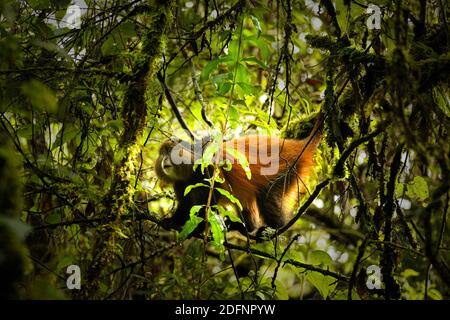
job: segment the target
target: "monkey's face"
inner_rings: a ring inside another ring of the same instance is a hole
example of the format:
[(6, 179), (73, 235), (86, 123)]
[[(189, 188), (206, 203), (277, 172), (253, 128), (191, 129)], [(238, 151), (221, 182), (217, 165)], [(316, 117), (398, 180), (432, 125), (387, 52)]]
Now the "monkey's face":
[(176, 180), (177, 175), (176, 174), (176, 170), (171, 160), (170, 159), (170, 154), (161, 154), (160, 158), (157, 160), (160, 161), (161, 170), (162, 170), (164, 176), (171, 180)]
[(177, 181), (186, 181), (190, 179), (193, 173), (193, 162), (194, 160), (192, 151), (190, 149), (190, 145), (180, 140), (168, 140), (161, 145), (160, 154), (156, 162), (155, 167), (156, 173), (160, 179), (164, 181), (164, 182), (173, 183)]

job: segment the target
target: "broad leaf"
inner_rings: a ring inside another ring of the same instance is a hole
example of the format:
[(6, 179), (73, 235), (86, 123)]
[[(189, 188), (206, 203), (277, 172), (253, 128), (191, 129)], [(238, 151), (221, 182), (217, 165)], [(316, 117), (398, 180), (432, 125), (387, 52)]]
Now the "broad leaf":
[(240, 209), (241, 210), (243, 210), (243, 208), (239, 200), (228, 192), (227, 190), (220, 188), (215, 188), (219, 193), (223, 195), (229, 200), (233, 203), (237, 205)]
[(215, 248), (219, 250), (220, 259), (224, 261), (224, 255), (225, 249), (224, 244), (225, 240), (224, 231), (225, 230), (224, 225), (222, 218), (218, 215), (211, 211), (210, 211), (208, 215), (208, 222), (210, 223), (211, 229), (211, 233), (213, 238), (213, 242), (212, 243)]
[(251, 180), (251, 176), (252, 178), (250, 167), (247, 159), (245, 155), (234, 148), (228, 147), (226, 149), (226, 152), (233, 156), (233, 158), (237, 159), (239, 164), (240, 164), (244, 171), (246, 175), (247, 179)]
[(423, 177), (419, 176), (415, 176), (417, 177), (414, 177), (413, 182), (408, 184), (406, 194), (409, 198), (413, 199), (417, 199), (417, 200), (422, 202), (426, 200), (429, 196), (429, 192), (428, 185), (426, 181)]
[(178, 235), (178, 240), (181, 241), (185, 240), (196, 228), (196, 227), (204, 220), (196, 215), (200, 210), (204, 206), (200, 205), (195, 205), (197, 206), (193, 206), (190, 210), (190, 219), (187, 221)]
[(218, 59), (214, 59), (214, 60), (209, 61), (202, 70), (200, 78), (203, 81), (207, 80), (212, 72), (216, 69), (219, 63), (219, 61)]
[(197, 184), (187, 186), (184, 192), (184, 196), (186, 196), (192, 189), (200, 187), (204, 187), (209, 188), (209, 186), (203, 183), (195, 183)]
[(234, 210), (226, 210), (223, 206), (219, 205), (216, 205), (212, 207), (214, 207), (219, 211), (220, 215), (224, 217), (228, 217), (232, 222), (238, 222), (243, 223), (240, 217), (236, 215)]
[(251, 18), (254, 25), (258, 32), (258, 39), (259, 37), (262, 32), (262, 30), (261, 25), (259, 21), (256, 17), (252, 15)]

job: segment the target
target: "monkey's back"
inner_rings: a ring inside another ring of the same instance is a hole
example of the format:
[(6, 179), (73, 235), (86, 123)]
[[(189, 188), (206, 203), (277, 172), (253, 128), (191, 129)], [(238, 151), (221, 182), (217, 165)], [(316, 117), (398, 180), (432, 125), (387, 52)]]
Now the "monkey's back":
[[(317, 139), (294, 140), (262, 135), (250, 135), (228, 141), (223, 144), (222, 156), (232, 162), (232, 169), (228, 171), (222, 169), (222, 174), (226, 182), (221, 186), (229, 191), (238, 198), (244, 209), (243, 213), (250, 225), (256, 228), (265, 225), (280, 227), (286, 223), (294, 207), (298, 204), (300, 197), (306, 190), (305, 182), (309, 175), (313, 165), (313, 155), (318, 143)], [(240, 162), (229, 152), (230, 148), (244, 154), (248, 162), (252, 178), (248, 178)]]

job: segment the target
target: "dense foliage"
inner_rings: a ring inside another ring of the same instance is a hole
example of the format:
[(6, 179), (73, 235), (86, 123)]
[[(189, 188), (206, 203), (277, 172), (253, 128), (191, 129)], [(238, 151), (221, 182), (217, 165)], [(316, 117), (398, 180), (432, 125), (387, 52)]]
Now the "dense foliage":
[[(450, 297), (450, 239), (448, 214), (450, 185), (450, 89), (450, 32), (448, 24), (450, 9), (448, 1), (322, 0), (235, 1), (205, 0), (76, 0), (3, 0), (0, 5), (0, 292), (2, 298), (148, 299), (444, 299)], [(267, 234), (265, 240), (255, 241), (222, 229), (219, 215), (229, 214), (219, 207), (208, 216), (208, 235), (189, 238), (189, 232), (199, 219), (191, 209), (191, 225), (179, 232), (162, 227), (161, 218), (169, 216), (176, 205), (172, 191), (160, 187), (153, 169), (160, 143), (172, 135), (189, 140), (189, 130), (198, 136), (222, 133), (225, 139), (253, 132), (296, 138), (305, 137), (318, 110), (325, 114), (324, 137), (315, 158), (316, 167), (294, 225), (282, 232)], [(81, 290), (66, 287), (71, 264), (81, 267)]]

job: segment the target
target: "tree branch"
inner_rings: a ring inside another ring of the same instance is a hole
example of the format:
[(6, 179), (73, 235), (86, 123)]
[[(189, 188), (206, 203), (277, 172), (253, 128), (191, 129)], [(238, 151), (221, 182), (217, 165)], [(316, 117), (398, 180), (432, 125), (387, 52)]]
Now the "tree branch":
[(174, 100), (170, 91), (170, 90), (166, 84), (162, 75), (161, 72), (157, 72), (157, 77), (159, 81), (163, 87), (165, 95), (170, 106), (178, 121), (183, 129), (187, 132), (191, 139), (192, 140), (196, 139), (194, 135), (187, 125), (182, 116)]

